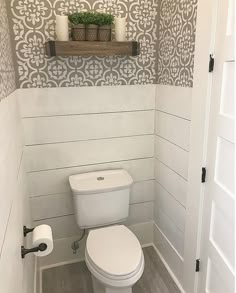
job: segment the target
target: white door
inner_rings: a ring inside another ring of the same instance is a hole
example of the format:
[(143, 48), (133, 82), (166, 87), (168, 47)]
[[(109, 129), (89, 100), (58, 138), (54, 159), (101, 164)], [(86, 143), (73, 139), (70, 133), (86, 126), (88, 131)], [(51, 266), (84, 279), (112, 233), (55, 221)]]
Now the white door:
[(200, 258), (201, 258), (198, 287), (198, 293), (234, 293), (235, 244), (234, 240), (235, 206), (235, 180), (234, 159), (235, 155), (234, 134), (234, 86), (235, 82), (234, 75), (235, 70), (234, 39), (234, 0), (218, 0), (215, 43), (215, 67), (212, 76), (211, 94), (210, 121), (208, 138), (207, 161), (207, 177), (204, 196)]

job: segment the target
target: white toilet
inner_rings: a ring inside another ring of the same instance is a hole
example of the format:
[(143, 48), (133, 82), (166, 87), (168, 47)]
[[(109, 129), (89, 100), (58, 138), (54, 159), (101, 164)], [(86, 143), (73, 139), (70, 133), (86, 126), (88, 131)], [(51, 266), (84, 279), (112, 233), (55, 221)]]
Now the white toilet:
[(129, 211), (130, 191), (130, 187), (133, 182), (132, 177), (124, 170), (110, 170), (74, 175), (69, 177), (70, 186), (73, 192), (75, 211), (77, 222), (80, 228), (85, 229), (90, 229), (86, 244), (85, 259), (88, 268), (92, 274), (94, 293), (132, 293), (132, 287), (140, 278), (144, 269), (144, 258), (141, 246), (138, 239), (128, 228), (123, 225), (114, 225), (127, 219)]

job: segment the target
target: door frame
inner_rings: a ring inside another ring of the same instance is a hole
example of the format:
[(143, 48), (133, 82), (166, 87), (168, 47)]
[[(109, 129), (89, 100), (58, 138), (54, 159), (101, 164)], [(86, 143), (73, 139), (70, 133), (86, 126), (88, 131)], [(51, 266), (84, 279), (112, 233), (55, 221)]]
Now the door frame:
[(184, 261), (183, 288), (186, 293), (197, 293), (198, 275), (195, 271), (196, 259), (200, 258), (201, 227), (201, 223), (203, 211), (204, 186), (201, 182), (202, 170), (206, 163), (207, 142), (209, 119), (212, 73), (209, 73), (209, 60), (210, 54), (214, 53), (215, 34), (216, 24), (216, 11), (218, 0), (198, 0), (195, 50), (194, 65), (194, 78), (192, 94), (192, 108), (191, 117), (190, 140), (190, 146), (188, 170), (188, 192), (186, 208), (186, 219), (184, 247)]

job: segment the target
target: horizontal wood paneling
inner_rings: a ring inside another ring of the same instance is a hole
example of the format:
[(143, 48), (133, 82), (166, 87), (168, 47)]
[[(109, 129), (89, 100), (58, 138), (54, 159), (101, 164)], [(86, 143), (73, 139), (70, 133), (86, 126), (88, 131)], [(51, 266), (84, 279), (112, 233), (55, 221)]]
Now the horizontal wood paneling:
[(162, 210), (157, 207), (155, 210), (155, 214), (154, 217), (156, 225), (159, 227), (163, 234), (168, 240), (179, 254), (181, 258), (183, 258), (184, 252), (184, 233), (177, 228), (175, 224)]
[(148, 180), (150, 181), (145, 181), (137, 182), (132, 186), (131, 191), (130, 200), (131, 204), (136, 203), (138, 203), (148, 201), (153, 201), (154, 199), (155, 180)]
[[(71, 245), (72, 239), (76, 239), (81, 232), (75, 220), (73, 202), (69, 181), (69, 176), (75, 174), (103, 170), (125, 168), (131, 175), (135, 182), (131, 190), (131, 201), (129, 217), (126, 222), (127, 225), (135, 225), (134, 231), (141, 235), (142, 241), (147, 238), (152, 238), (152, 230), (144, 231), (136, 226), (153, 220), (153, 205), (155, 184), (154, 163), (154, 137), (155, 115), (155, 90), (156, 86), (152, 86), (81, 88), (40, 89), (19, 90), (18, 92), (26, 144), (25, 152), (30, 190), (32, 212), (34, 219), (34, 225), (45, 223), (52, 227), (55, 241), (55, 248), (52, 254), (44, 261), (40, 260), (40, 265), (73, 259), (78, 256), (72, 254)], [(83, 245), (79, 256), (83, 255)]]
[(58, 194), (43, 196), (35, 197), (31, 198), (31, 204), (32, 214), (33, 220), (38, 220), (51, 218), (63, 216), (73, 214), (74, 212), (72, 193), (63, 193), (62, 194)]
[(141, 223), (148, 222), (153, 220), (153, 202), (145, 202), (143, 203), (139, 203), (130, 205), (129, 216), (126, 222), (126, 225), (131, 225)]
[(26, 145), (40, 144), (61, 142), (85, 140), (127, 136), (150, 134), (154, 134), (154, 110), (150, 111), (142, 111), (132, 112), (114, 113), (83, 115), (57, 116), (51, 117), (45, 117), (29, 118), (23, 119), (24, 130), (25, 134), (25, 141)]
[(161, 185), (157, 183), (156, 186), (156, 192), (155, 201), (156, 207), (162, 210), (170, 219), (179, 230), (183, 232), (185, 231), (185, 220), (186, 212), (185, 208), (168, 193)]
[(70, 192), (69, 179), (68, 179), (70, 175), (95, 171), (98, 171), (112, 169), (124, 169), (128, 171), (132, 177), (135, 182), (139, 181), (150, 180), (155, 178), (154, 173), (154, 158), (149, 158), (147, 159), (143, 159), (124, 161), (115, 162), (109, 163), (103, 163), (95, 165), (89, 165), (85, 166), (68, 168), (51, 170), (36, 172), (28, 173), (28, 179), (30, 188), (30, 192), (31, 196), (43, 195)]
[(188, 188), (188, 182), (182, 177), (172, 170), (167, 166), (159, 161), (160, 160), (156, 160), (155, 173), (156, 171), (156, 181), (166, 189), (177, 201), (185, 207), (186, 205), (187, 194)]
[(55, 115), (80, 114), (127, 111), (146, 110), (155, 109), (155, 94), (156, 86), (154, 85), (140, 86), (136, 85), (134, 86), (90, 87), (68, 88), (53, 88), (31, 89), (22, 89), (18, 90), (19, 103), (22, 117), (54, 116)]
[(188, 152), (182, 149), (168, 141), (158, 136), (156, 136), (156, 155), (159, 160), (181, 176), (186, 179), (188, 178)]
[(166, 262), (173, 273), (182, 286), (183, 284), (183, 268), (184, 264), (183, 261), (176, 252), (172, 245), (168, 241), (160, 230), (155, 224), (154, 227), (154, 244)]
[(54, 240), (71, 237), (75, 236), (79, 237), (82, 233), (82, 232), (79, 228), (76, 222), (76, 219), (74, 214), (70, 215), (68, 215), (64, 216), (45, 219), (34, 221), (34, 226), (40, 225), (42, 224), (46, 224), (51, 226), (53, 234), (53, 238)]
[(156, 111), (156, 134), (161, 137), (167, 140), (188, 151), (189, 150), (190, 128), (190, 121), (168, 114), (158, 111)]
[(67, 167), (107, 162), (133, 159), (149, 157), (154, 157), (154, 139), (153, 135), (148, 135), (146, 136), (141, 136), (120, 138), (97, 140), (75, 142), (55, 144), (43, 145), (30, 146), (26, 148), (27, 164), (27, 171), (34, 171)]
[[(70, 215), (45, 219), (34, 221), (34, 225), (36, 226), (40, 224), (47, 224), (51, 226), (52, 227), (53, 235), (54, 239), (58, 239), (70, 237), (77, 235), (80, 235), (81, 231), (77, 225), (76, 220), (74, 213), (73, 215)], [(151, 202), (147, 202), (145, 203), (141, 203), (130, 205), (129, 217), (125, 223), (127, 225), (133, 225), (152, 221), (153, 217), (153, 203)]]
[[(67, 215), (74, 214), (74, 210), (72, 193), (70, 192), (68, 193), (56, 194), (40, 196), (31, 198), (31, 202), (32, 216), (34, 220), (39, 220), (46, 219), (63, 216)], [(153, 201), (154, 197), (154, 179), (149, 181), (143, 181), (134, 183), (131, 189), (131, 193), (130, 204), (139, 203), (150, 201)]]
[(192, 88), (184, 87), (173, 86), (163, 85), (158, 85), (157, 88), (156, 105), (156, 109), (160, 111), (164, 112), (181, 117), (187, 119), (191, 120), (191, 110), (192, 92)]

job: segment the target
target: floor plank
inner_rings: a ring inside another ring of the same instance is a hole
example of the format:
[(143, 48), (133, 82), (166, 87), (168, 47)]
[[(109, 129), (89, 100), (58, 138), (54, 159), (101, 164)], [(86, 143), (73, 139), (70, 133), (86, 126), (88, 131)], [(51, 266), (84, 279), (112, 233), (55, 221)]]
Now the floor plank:
[[(43, 293), (93, 293), (91, 275), (84, 261), (77, 263), (61, 266), (43, 270), (42, 277), (42, 283)], [(134, 285), (133, 289), (133, 293), (181, 293), (171, 277), (155, 251), (153, 247), (148, 247), (143, 249), (144, 253), (145, 263), (145, 269), (143, 275), (139, 281)]]

